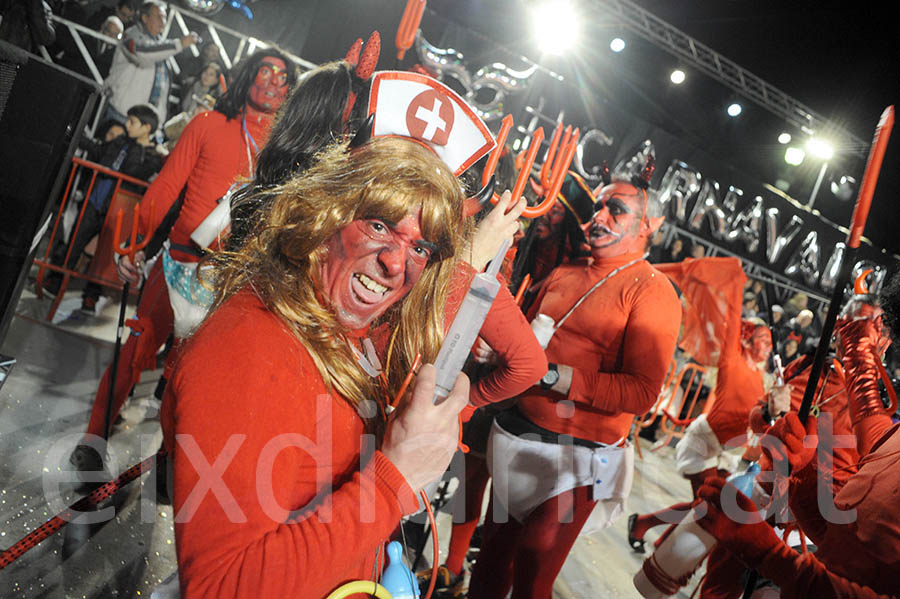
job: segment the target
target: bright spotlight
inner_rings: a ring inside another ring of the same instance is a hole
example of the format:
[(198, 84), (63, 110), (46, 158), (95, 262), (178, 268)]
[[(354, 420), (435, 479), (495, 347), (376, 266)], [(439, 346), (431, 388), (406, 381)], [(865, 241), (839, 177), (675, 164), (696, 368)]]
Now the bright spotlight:
[(809, 153), (818, 158), (825, 160), (830, 160), (834, 154), (834, 147), (828, 142), (820, 138), (810, 138), (806, 144), (806, 148)]
[(733, 103), (728, 106), (727, 110), (727, 114), (732, 117), (736, 117), (741, 114), (742, 110), (742, 106), (738, 103)]
[(610, 48), (613, 52), (618, 53), (623, 51), (626, 45), (625, 41), (621, 38), (617, 37), (610, 41)]
[(678, 85), (684, 82), (686, 77), (685, 72), (679, 69), (677, 69), (672, 71), (670, 75), (670, 79), (672, 83)]
[(578, 38), (577, 21), (574, 9), (571, 3), (563, 1), (559, 2), (547, 1), (535, 8), (533, 15), (533, 26), (535, 35), (540, 42), (541, 50), (549, 54), (560, 54), (567, 50), (574, 45)]
[(806, 153), (800, 148), (796, 147), (788, 147), (785, 152), (784, 158), (786, 163), (793, 166), (799, 166), (804, 161)]
[(779, 143), (784, 145), (790, 142), (792, 138), (791, 134), (786, 132), (782, 132), (778, 137), (777, 139)]

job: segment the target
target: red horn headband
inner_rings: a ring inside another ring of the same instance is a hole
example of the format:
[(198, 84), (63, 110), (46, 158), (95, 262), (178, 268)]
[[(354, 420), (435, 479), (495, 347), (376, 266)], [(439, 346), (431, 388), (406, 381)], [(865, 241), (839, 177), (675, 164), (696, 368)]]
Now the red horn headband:
[[(354, 68), (353, 75), (362, 82), (367, 82), (371, 77), (379, 60), (380, 52), (380, 33), (376, 30), (371, 33), (364, 46), (360, 38), (352, 45), (346, 56), (345, 60)], [(342, 117), (342, 121), (345, 125), (353, 109), (357, 98), (357, 93), (351, 89)]]

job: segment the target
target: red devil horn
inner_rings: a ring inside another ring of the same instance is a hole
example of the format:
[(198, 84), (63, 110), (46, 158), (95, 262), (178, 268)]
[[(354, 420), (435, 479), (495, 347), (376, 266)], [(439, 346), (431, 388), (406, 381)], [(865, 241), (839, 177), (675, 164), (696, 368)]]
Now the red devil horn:
[(379, 59), (381, 42), (379, 33), (376, 29), (369, 37), (363, 49), (355, 70), (355, 76), (362, 80), (366, 81), (370, 78), (375, 69)]
[(870, 291), (869, 286), (867, 280), (868, 275), (874, 271), (871, 269), (866, 269), (859, 275), (855, 281), (854, 286), (854, 293), (857, 295), (869, 295)]
[(359, 61), (362, 48), (363, 42), (361, 38), (357, 38), (357, 40), (352, 44), (347, 53), (344, 60), (349, 64), (354, 67), (356, 67)]

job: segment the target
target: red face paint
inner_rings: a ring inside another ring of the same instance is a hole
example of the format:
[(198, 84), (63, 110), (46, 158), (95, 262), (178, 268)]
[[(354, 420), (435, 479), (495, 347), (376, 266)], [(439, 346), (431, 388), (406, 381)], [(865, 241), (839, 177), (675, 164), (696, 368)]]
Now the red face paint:
[(267, 57), (262, 60), (254, 82), (249, 91), (248, 102), (254, 108), (262, 112), (271, 113), (277, 111), (287, 96), (288, 90), (288, 77), (285, 63), (280, 59), (273, 57)]
[(767, 360), (772, 350), (772, 340), (770, 328), (760, 326), (755, 329), (749, 340), (749, 345), (747, 352), (752, 361), (756, 363)]
[(565, 216), (565, 208), (561, 202), (557, 199), (551, 207), (549, 211), (535, 220), (536, 234), (537, 238), (543, 240), (556, 236), (560, 230), (560, 226)]
[(392, 224), (383, 220), (371, 219), (354, 221), (337, 233), (327, 242), (328, 255), (321, 272), (324, 293), (335, 309), (339, 323), (349, 329), (360, 329), (369, 325), (395, 303), (404, 297), (420, 278), (435, 248), (433, 244), (423, 239), (418, 216), (409, 215), (398, 223)]
[(593, 258), (610, 258), (625, 254), (641, 251), (646, 243), (646, 234), (641, 234), (641, 226), (644, 209), (644, 199), (642, 191), (627, 183), (616, 182), (601, 188), (595, 205), (597, 209), (592, 218), (584, 227), (586, 236)]

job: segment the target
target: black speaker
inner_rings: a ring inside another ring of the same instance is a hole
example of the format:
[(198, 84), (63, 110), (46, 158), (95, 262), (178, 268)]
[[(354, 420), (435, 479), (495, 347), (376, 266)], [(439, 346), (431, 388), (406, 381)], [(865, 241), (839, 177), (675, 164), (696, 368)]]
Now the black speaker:
[(101, 89), (96, 83), (4, 42), (0, 42), (0, 343), (4, 339), (36, 248), (36, 236), (48, 218), (68, 173), (77, 140), (96, 104)]

